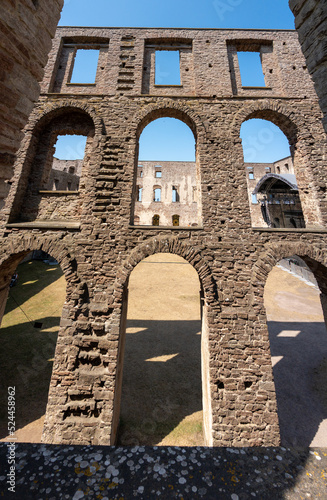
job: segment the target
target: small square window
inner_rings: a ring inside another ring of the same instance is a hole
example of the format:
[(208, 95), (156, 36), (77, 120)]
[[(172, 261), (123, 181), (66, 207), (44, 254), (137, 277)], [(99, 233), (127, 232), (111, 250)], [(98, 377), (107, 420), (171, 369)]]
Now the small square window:
[(254, 173), (253, 172), (249, 172), (249, 178), (250, 180), (254, 180)]
[(155, 177), (157, 178), (161, 178), (162, 176), (162, 172), (158, 170), (156, 171), (155, 172)]

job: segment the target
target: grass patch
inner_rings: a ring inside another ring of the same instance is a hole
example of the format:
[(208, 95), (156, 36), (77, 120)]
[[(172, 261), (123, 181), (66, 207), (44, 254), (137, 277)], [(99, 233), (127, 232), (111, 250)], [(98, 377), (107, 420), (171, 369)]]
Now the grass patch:
[[(19, 265), (17, 269), (19, 277), (18, 284), (10, 289), (5, 312), (0, 331), (1, 346), (0, 359), (2, 382), (0, 389), (0, 438), (7, 436), (7, 391), (9, 386), (16, 386), (16, 429), (20, 428), (39, 418), (45, 413), (54, 354), (62, 309), (65, 298), (66, 284), (65, 279), (59, 266), (53, 267), (39, 261), (31, 261)], [(42, 323), (42, 328), (34, 328), (34, 322)]]

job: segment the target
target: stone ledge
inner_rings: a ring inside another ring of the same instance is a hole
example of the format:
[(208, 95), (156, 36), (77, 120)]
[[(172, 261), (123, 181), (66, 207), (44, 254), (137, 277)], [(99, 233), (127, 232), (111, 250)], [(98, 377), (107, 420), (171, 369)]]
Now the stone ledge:
[(5, 228), (30, 229), (55, 229), (76, 230), (80, 230), (80, 222), (72, 221), (55, 221), (47, 220), (45, 221), (19, 222), (6, 224)]
[(323, 233), (321, 234), (327, 233), (327, 228), (318, 227), (316, 228), (266, 228), (252, 227), (251, 229), (256, 232), (272, 232), (293, 233)]
[(47, 195), (58, 196), (67, 195), (65, 196), (72, 195), (79, 195), (80, 192), (78, 191), (57, 190), (53, 191), (43, 190), (39, 190), (38, 193), (42, 195)]
[(156, 230), (154, 231), (163, 230), (168, 230), (179, 231), (177, 230), (184, 231), (199, 231), (204, 229), (203, 226), (196, 226), (191, 227), (187, 226), (186, 227), (182, 226), (156, 226), (136, 225), (129, 225), (128, 228), (134, 230)]

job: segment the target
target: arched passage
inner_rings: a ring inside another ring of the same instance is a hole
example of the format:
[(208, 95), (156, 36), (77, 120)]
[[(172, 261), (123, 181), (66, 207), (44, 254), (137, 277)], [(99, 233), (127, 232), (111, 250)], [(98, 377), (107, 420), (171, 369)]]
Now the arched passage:
[[(198, 368), (201, 364), (201, 381), (203, 417), (203, 437), (205, 445), (212, 445), (212, 422), (211, 395), (209, 371), (209, 330), (213, 315), (208, 314), (208, 309), (216, 303), (215, 287), (208, 267), (196, 248), (189, 248), (176, 239), (163, 239), (157, 238), (136, 249), (130, 257), (129, 263), (125, 263), (124, 267), (116, 284), (116, 288), (119, 293), (115, 298), (122, 301), (122, 309), (120, 317), (120, 334), (113, 421), (112, 443), (116, 442), (117, 432), (119, 422), (122, 387), (122, 376), (123, 372), (126, 334), (126, 326), (128, 287), (129, 278), (134, 267), (150, 254), (155, 263), (157, 255), (166, 256), (168, 260), (172, 258), (176, 260), (176, 255), (183, 257), (182, 261), (177, 257), (178, 264), (183, 268), (189, 268), (197, 285), (197, 291), (193, 293), (193, 306), (188, 305), (193, 310), (199, 311), (201, 305), (201, 317), (197, 319), (200, 331), (194, 331), (199, 328), (191, 320), (191, 337), (201, 350), (201, 361), (197, 358)], [(155, 351), (153, 357), (149, 356), (148, 361), (142, 359), (142, 363), (146, 363), (169, 362), (173, 367), (177, 357), (181, 357), (181, 370), (176, 369), (177, 385), (183, 388), (183, 356), (176, 352), (163, 352), (159, 357), (163, 356), (162, 361), (151, 359), (158, 357)], [(131, 345), (141, 336), (143, 329), (137, 325), (130, 328), (141, 328), (141, 331), (130, 330), (132, 340)], [(167, 293), (167, 282), (166, 285), (166, 298), (168, 306), (174, 290), (173, 282), (169, 281), (170, 295)], [(160, 414), (160, 406), (165, 405), (165, 401), (160, 399), (160, 390), (157, 395), (158, 405), (156, 414)], [(195, 271), (187, 265), (187, 261), (191, 263), (199, 276), (195, 278)], [(184, 412), (184, 417), (188, 417), (185, 413), (185, 406), (179, 404)], [(185, 300), (183, 294), (178, 300)], [(144, 283), (140, 280), (141, 290)], [(188, 296), (188, 291), (184, 291), (184, 295)], [(199, 293), (201, 288), (201, 303)], [(193, 403), (191, 394), (191, 408)], [(148, 333), (146, 328), (145, 338)], [(175, 336), (170, 331), (169, 335)], [(175, 403), (171, 407), (175, 409)], [(193, 412), (197, 413), (201, 408)], [(126, 279), (122, 278), (125, 273)], [(140, 291), (138, 297), (142, 296)]]
[(268, 256), (261, 259), (259, 266), (266, 269), (269, 274), (265, 285), (264, 302), (266, 312), (274, 377), (281, 437), (281, 445), (286, 446), (327, 446), (327, 404), (325, 388), (326, 384), (327, 364), (326, 299), (327, 268), (317, 260), (321, 258), (319, 250), (301, 244), (297, 246), (290, 244), (271, 248)]
[(145, 259), (139, 263), (131, 273), (128, 288), (128, 306), (125, 347), (119, 436), (118, 443), (124, 445), (132, 444), (153, 445), (204, 445), (203, 430), (201, 368), (201, 328), (200, 305), (200, 284), (196, 270), (182, 258), (168, 253), (163, 254), (159, 253)]
[[(49, 389), (62, 310), (66, 297), (66, 281), (58, 262), (50, 255), (41, 250), (17, 254), (8, 259), (0, 268), (1, 281), (6, 281), (11, 274), (11, 281), (9, 289), (2, 291), (2, 309), (5, 309), (0, 331), (1, 348), (0, 353), (1, 379), (0, 391), (3, 402), (8, 396), (8, 388), (13, 387), (16, 404), (15, 411), (15, 441), (20, 442), (41, 442)], [(11, 439), (8, 435), (8, 418), (7, 414), (1, 414), (0, 425), (0, 439)], [(7, 290), (8, 299), (4, 301)]]

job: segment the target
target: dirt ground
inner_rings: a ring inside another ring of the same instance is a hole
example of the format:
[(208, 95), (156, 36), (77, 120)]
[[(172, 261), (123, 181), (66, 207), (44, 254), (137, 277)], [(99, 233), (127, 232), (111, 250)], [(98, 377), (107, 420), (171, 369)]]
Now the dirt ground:
[(276, 266), (269, 275), (265, 289), (265, 303), (267, 314), (270, 341), (282, 444), (284, 446), (304, 446), (327, 447), (327, 334), (320, 301), (320, 291)]
[[(200, 284), (195, 270), (180, 257), (169, 254), (158, 254), (142, 261), (132, 273), (129, 285), (129, 301), (119, 440), (120, 444), (200, 446), (204, 444), (202, 428), (201, 349), (201, 332), (199, 292)], [(327, 446), (327, 395), (326, 391), (327, 359), (327, 336), (319, 299), (319, 291), (276, 266), (269, 276), (265, 291), (265, 296), (282, 440), (284, 446)], [(17, 442), (40, 442), (52, 364), (53, 353), (60, 315), (60, 308), (48, 316), (42, 312), (34, 317), (31, 310), (38, 310), (48, 299), (42, 298), (40, 274), (38, 279), (20, 280), (33, 296), (32, 284), (37, 282), (36, 305), (25, 295), (24, 308), (35, 320), (40, 319), (45, 325), (41, 330), (34, 329), (13, 303), (9, 303), (7, 313), (0, 331), (2, 346), (1, 371), (6, 374), (5, 385), (15, 383), (20, 389), (16, 400), (19, 410)], [(64, 301), (65, 279), (54, 276), (53, 281), (46, 286), (46, 296), (53, 300), (54, 295)], [(1, 441), (6, 438), (6, 421), (2, 411), (0, 418)], [(2, 390), (1, 395), (2, 410), (6, 407)]]
[(129, 300), (121, 410), (120, 444), (173, 445), (204, 445), (202, 425), (201, 350), (200, 292), (200, 284), (196, 271), (182, 258), (169, 254), (158, 254), (143, 260), (134, 270), (129, 281)]

